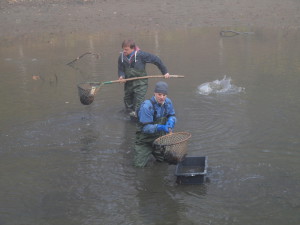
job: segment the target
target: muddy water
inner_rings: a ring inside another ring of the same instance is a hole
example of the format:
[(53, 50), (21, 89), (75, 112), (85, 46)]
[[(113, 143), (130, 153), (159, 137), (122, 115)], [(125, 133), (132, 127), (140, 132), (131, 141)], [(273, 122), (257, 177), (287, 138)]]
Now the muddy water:
[[(79, 101), (76, 84), (87, 81), (109, 81), (117, 78), (116, 64), (121, 42), (127, 34), (105, 34), (53, 36), (40, 36), (33, 39), (3, 40), (0, 46), (1, 127), (0, 140), (0, 224), (241, 224), (291, 224), (297, 224), (299, 220), (300, 195), (298, 190), (300, 182), (299, 143), (300, 104), (299, 85), (300, 63), (299, 30), (269, 30), (253, 29), (254, 34), (231, 37), (219, 37), (219, 29), (197, 29), (135, 34), (137, 42), (143, 50), (160, 55), (172, 74), (184, 74), (186, 78), (168, 80), (170, 88), (169, 95), (173, 100), (178, 118), (177, 131), (187, 131), (192, 133), (188, 151), (190, 156), (208, 156), (208, 180), (204, 185), (176, 185), (175, 166), (171, 165), (152, 163), (145, 169), (136, 169), (132, 165), (135, 126), (122, 112), (122, 85), (112, 84), (103, 86), (90, 106), (83, 106)], [(202, 95), (197, 91), (200, 84), (222, 79), (225, 75), (230, 78), (233, 85), (244, 88), (244, 92)], [(100, 53), (100, 59), (89, 53), (71, 66), (65, 65), (85, 52)], [(148, 74), (160, 74), (155, 66), (148, 65)], [(151, 80), (147, 97), (151, 96), (156, 80)]]

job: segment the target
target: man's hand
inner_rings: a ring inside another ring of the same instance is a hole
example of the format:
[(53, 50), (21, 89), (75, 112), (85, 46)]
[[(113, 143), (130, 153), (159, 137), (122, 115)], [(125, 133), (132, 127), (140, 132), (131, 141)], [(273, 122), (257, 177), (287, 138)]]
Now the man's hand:
[(118, 80), (122, 81), (119, 83), (126, 83), (126, 79), (125, 81), (124, 79), (121, 75)]
[(170, 74), (168, 73), (167, 72), (164, 76), (165, 79), (170, 78)]
[(173, 129), (174, 129), (175, 124), (175, 120), (174, 117), (170, 117), (167, 121), (166, 125), (170, 128)]
[(157, 131), (163, 131), (167, 133), (171, 132), (170, 131), (169, 127), (166, 125), (162, 125), (158, 124), (157, 127)]

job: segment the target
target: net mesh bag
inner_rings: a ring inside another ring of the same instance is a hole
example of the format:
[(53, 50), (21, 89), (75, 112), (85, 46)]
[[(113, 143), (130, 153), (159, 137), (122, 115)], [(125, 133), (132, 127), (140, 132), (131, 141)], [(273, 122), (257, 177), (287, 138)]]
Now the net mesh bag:
[(78, 87), (78, 92), (80, 100), (81, 103), (85, 105), (90, 105), (94, 100), (95, 95), (97, 91), (98, 91), (100, 87), (99, 83), (80, 83), (82, 84), (78, 84), (77, 89)]
[(187, 132), (175, 132), (177, 133), (172, 133), (162, 136), (158, 138), (153, 142), (153, 146), (157, 149), (163, 152), (166, 161), (171, 164), (176, 164), (181, 161), (183, 160), (187, 153), (187, 147), (188, 141), (191, 137), (191, 134)]

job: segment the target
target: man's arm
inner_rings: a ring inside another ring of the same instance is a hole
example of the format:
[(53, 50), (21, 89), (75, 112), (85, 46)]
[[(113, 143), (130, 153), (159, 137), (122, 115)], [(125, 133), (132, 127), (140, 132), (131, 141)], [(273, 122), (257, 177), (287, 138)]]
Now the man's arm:
[(124, 66), (123, 65), (121, 58), (121, 56), (119, 56), (118, 61), (118, 73), (119, 79), (125, 78)]
[(146, 63), (151, 63), (155, 65), (156, 65), (163, 75), (169, 74), (168, 73), (168, 72), (167, 68), (159, 57), (150, 53), (144, 52), (143, 53), (143, 61)]
[(157, 129), (157, 125), (153, 123), (155, 122), (153, 120), (154, 110), (151, 102), (145, 101), (141, 106), (140, 108), (138, 118), (139, 116), (139, 121), (143, 126), (142, 131), (145, 133), (155, 133)]

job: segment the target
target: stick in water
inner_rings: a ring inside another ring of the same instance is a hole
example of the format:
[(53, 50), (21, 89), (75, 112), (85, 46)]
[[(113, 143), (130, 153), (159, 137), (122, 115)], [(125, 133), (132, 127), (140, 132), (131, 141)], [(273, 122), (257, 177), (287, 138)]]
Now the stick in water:
[(90, 54), (96, 56), (97, 60), (100, 56), (100, 55), (96, 53), (88, 52), (85, 53), (79, 56), (75, 59), (65, 65), (71, 65), (72, 64), (86, 55)]

